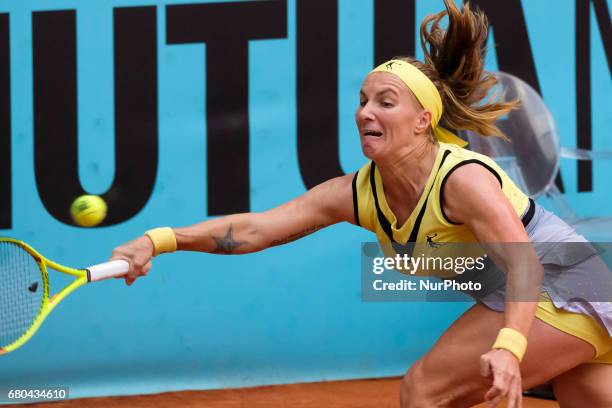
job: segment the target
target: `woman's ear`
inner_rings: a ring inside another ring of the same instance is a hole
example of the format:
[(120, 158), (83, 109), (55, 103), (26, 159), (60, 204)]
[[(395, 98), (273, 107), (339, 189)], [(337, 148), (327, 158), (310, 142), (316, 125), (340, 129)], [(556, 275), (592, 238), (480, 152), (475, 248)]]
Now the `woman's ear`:
[(424, 133), (428, 131), (429, 128), (431, 123), (432, 115), (430, 111), (425, 109), (423, 109), (418, 115), (416, 124), (415, 129), (415, 134), (419, 135)]

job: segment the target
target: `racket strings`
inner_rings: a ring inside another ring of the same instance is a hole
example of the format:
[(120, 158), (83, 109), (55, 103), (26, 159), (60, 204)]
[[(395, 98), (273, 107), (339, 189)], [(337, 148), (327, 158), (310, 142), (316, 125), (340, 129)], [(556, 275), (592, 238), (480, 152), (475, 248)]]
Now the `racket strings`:
[(27, 251), (15, 243), (7, 242), (0, 242), (0, 347), (4, 347), (16, 341), (29, 329), (40, 312), (43, 301), (44, 285), (41, 271), (37, 262)]

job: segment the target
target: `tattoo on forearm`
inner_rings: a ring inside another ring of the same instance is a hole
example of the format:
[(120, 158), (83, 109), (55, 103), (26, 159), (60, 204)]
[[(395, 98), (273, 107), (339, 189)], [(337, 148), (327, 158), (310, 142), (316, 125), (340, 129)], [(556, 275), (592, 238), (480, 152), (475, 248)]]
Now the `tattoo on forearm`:
[(231, 223), (224, 237), (211, 236), (214, 240), (217, 246), (213, 252), (215, 253), (228, 254), (232, 254), (236, 248), (240, 246), (249, 243), (245, 241), (238, 241), (234, 240), (233, 235), (232, 226)]
[(288, 243), (293, 241), (311, 234), (325, 227), (326, 225), (321, 224), (319, 225), (313, 226), (306, 228), (299, 232), (290, 235), (282, 239), (272, 241), (271, 246), (281, 245), (282, 244)]

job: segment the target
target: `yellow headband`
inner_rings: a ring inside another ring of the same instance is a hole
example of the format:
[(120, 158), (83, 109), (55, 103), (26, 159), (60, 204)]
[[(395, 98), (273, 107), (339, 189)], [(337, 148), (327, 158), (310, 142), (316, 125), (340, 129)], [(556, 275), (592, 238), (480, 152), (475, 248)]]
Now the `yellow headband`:
[(452, 143), (463, 147), (467, 145), (465, 141), (446, 129), (438, 125), (443, 112), (443, 104), (439, 92), (431, 80), (422, 72), (410, 63), (400, 60), (390, 60), (380, 65), (370, 72), (385, 72), (394, 74), (404, 82), (412, 92), (423, 107), (431, 112), (432, 116), (431, 124), (434, 135), (439, 141), (447, 143)]

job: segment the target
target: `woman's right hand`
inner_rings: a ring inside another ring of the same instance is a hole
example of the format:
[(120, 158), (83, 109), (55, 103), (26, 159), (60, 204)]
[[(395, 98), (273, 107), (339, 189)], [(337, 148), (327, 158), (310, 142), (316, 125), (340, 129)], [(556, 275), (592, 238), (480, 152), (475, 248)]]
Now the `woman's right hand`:
[(152, 266), (152, 261), (154, 249), (152, 241), (146, 236), (142, 236), (115, 248), (112, 252), (111, 260), (126, 260), (130, 265), (128, 273), (121, 277), (125, 279), (125, 283), (129, 286), (139, 277), (147, 275)]

